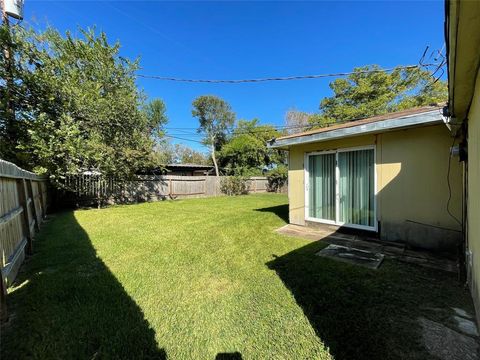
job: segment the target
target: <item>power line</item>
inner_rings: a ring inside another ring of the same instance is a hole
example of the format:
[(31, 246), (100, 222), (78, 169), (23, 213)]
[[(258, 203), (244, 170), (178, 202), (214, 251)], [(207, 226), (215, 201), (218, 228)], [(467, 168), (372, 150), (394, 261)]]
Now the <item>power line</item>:
[(204, 144), (204, 143), (200, 141), (197, 140), (184, 138), (170, 135), (166, 134), (165, 137), (166, 137), (182, 140), (186, 141), (190, 141), (202, 144), (203, 146)]
[(400, 66), (392, 68), (382, 69), (363, 70), (359, 71), (338, 73), (323, 74), (280, 77), (245, 79), (192, 79), (160, 76), (152, 75), (138, 74), (135, 76), (142, 78), (159, 80), (164, 81), (182, 82), (191, 83), (227, 83), (231, 84), (242, 83), (253, 83), (275, 81), (287, 81), (296, 80), (315, 79), (331, 77), (337, 77), (346, 76), (354, 74), (360, 74), (375, 73), (388, 72), (396, 70), (403, 70), (419, 68), (434, 65), (432, 64), (423, 64), (421, 65), (416, 65)]

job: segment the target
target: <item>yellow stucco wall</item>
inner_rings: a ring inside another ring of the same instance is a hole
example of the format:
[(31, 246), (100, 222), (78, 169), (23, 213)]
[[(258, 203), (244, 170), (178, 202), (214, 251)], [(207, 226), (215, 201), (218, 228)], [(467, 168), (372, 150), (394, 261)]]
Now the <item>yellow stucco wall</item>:
[[(294, 224), (305, 225), (305, 194), (304, 163), (305, 153), (309, 152), (376, 144), (377, 204), (377, 218), (382, 239), (392, 241), (404, 241), (420, 247), (436, 249), (452, 248), (452, 243), (458, 241), (460, 236), (460, 227), (447, 212), (446, 208), (449, 195), (447, 181), (449, 150), (453, 140), (444, 124), (388, 132), (382, 134), (361, 136), (325, 142), (293, 146), (289, 153), (289, 190), (290, 222)], [(453, 158), (451, 162), (450, 180), (452, 189), (452, 197), (450, 203), (450, 211), (461, 220), (462, 198), (462, 167), (457, 158)], [(445, 231), (439, 228), (453, 229), (458, 231)]]
[(467, 191), (468, 195), (467, 202), (467, 236), (468, 248), (471, 253), (470, 262), (467, 266), (469, 270), (469, 277), (471, 288), (473, 298), (477, 308), (477, 315), (480, 321), (480, 98), (480, 72), (477, 76), (475, 91), (468, 117), (468, 178), (467, 176), (468, 186)]

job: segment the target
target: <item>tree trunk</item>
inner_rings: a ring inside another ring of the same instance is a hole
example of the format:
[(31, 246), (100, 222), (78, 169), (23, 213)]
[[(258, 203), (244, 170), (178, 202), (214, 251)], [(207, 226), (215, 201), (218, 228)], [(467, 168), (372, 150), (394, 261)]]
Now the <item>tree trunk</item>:
[(216, 160), (215, 153), (215, 149), (214, 145), (212, 145), (211, 152), (211, 156), (214, 164), (216, 176), (218, 177), (219, 175), (218, 165)]

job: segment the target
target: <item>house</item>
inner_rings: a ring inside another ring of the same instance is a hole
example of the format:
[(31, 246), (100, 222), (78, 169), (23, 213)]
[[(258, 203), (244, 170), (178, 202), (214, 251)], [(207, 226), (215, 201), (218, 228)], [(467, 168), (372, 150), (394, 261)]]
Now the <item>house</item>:
[(455, 253), (462, 241), (462, 167), (458, 157), (450, 156), (454, 138), (446, 125), (442, 106), (428, 106), (345, 123), (277, 138), (271, 146), (275, 148), (288, 150), (289, 206), (289, 223), (306, 226), (332, 225), (342, 229), (346, 228), (367, 231), (385, 241), (402, 242), (414, 247)]
[(446, 27), (445, 32), (447, 48), (449, 95), (448, 107), (449, 115), (449, 125), (453, 134), (461, 145), (460, 151), (463, 155), (463, 188), (464, 198), (463, 221), (464, 227), (467, 279), (477, 311), (477, 319), (480, 320), (480, 75), (479, 71), (480, 61), (480, 1), (463, 1), (453, 0), (446, 2)]

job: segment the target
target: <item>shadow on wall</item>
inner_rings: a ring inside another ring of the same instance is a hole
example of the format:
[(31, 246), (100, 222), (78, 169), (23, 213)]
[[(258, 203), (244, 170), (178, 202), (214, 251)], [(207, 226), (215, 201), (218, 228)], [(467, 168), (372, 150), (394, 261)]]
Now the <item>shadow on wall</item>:
[(167, 359), (166, 352), (158, 348), (155, 338), (155, 334), (139, 307), (96, 254), (88, 236), (76, 220), (72, 212), (65, 212), (57, 215), (50, 221), (55, 223), (44, 227), (35, 244), (35, 253), (24, 266), (24, 270), (17, 279), (18, 286), (7, 297), (11, 319), (2, 330), (2, 341), (1, 358), (9, 359), (20, 358), (98, 359), (102, 358), (121, 359)]
[(462, 240), (461, 227), (448, 212), (461, 220), (462, 171), (457, 157), (451, 158), (449, 167), (449, 153), (452, 140), (447, 128), (442, 125), (404, 131), (397, 133), (383, 133), (376, 149), (379, 149), (381, 168), (377, 178), (383, 181), (383, 189), (378, 189), (377, 198), (378, 216), (381, 221), (380, 230), (382, 239), (389, 241), (397, 241), (404, 242), (415, 248), (421, 248), (445, 253), (456, 254)]
[(270, 269), (275, 271), (284, 284), (288, 288), (308, 319), (320, 340), (327, 346), (335, 359), (383, 359), (426, 359), (430, 358), (423, 345), (421, 328), (416, 319), (420, 316), (427, 316), (433, 319), (446, 315), (441, 309), (449, 310), (451, 306), (470, 308), (471, 304), (467, 303), (468, 295), (453, 275), (397, 263), (393, 261), (386, 261), (378, 271), (315, 256), (317, 252), (327, 245), (324, 241), (316, 241), (279, 257), (266, 264)]

